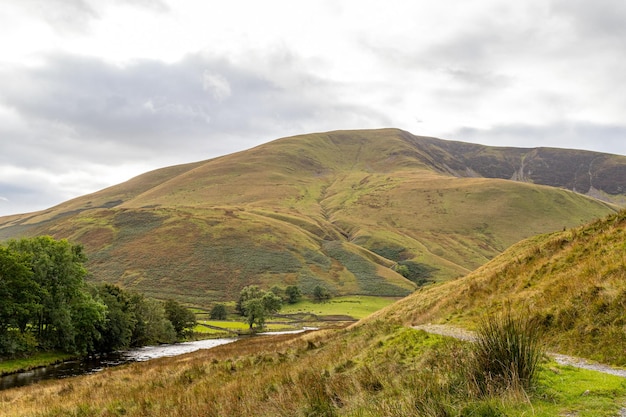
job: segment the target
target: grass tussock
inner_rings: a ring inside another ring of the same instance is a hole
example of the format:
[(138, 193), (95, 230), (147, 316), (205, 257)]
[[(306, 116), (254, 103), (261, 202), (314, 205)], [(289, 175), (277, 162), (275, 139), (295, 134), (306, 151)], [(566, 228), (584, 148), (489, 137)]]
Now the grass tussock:
[(481, 321), (476, 333), (476, 339), (474, 344), (470, 372), (472, 378), (479, 392), (484, 395), (491, 393), (530, 391), (536, 382), (538, 367), (543, 354), (541, 342), (541, 331), (537, 323), (527, 317), (523, 318), (514, 318), (509, 308), (505, 313), (489, 316)]

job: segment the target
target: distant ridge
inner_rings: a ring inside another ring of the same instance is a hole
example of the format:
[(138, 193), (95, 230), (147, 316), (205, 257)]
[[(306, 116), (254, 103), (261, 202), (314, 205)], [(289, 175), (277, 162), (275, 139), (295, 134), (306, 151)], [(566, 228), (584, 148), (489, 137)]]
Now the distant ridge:
[(403, 297), (425, 283), (459, 277), (485, 263), (519, 240), (540, 233), (576, 226), (616, 211), (625, 198), (622, 187), (626, 182), (626, 157), (576, 150), (498, 148), (417, 136), (395, 129), (317, 133), (280, 139), (249, 150), (209, 160), (155, 170), (115, 186), (64, 203), (44, 211), (0, 218), (0, 239), (46, 234), (84, 244), (93, 281), (106, 281), (140, 289), (149, 295), (203, 304), (213, 300), (232, 299), (244, 285), (298, 285), (307, 293), (317, 285), (324, 285), (336, 294), (366, 294)]

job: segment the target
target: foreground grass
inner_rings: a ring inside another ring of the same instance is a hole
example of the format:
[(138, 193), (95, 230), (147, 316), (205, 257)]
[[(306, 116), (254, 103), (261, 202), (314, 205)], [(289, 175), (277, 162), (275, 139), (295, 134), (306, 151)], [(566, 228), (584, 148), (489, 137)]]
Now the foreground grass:
[(527, 315), (537, 321), (547, 340), (550, 350), (617, 366), (626, 366), (626, 333), (623, 329), (626, 324), (626, 261), (624, 250), (626, 242), (626, 210), (577, 228), (534, 237), (518, 243), (487, 264), (461, 279), (425, 287), (386, 310), (375, 314), (372, 318), (395, 319), (407, 325), (430, 323), (446, 323), (471, 328), (486, 314), (501, 310), (506, 303), (519, 316)]
[(562, 415), (615, 416), (626, 400), (625, 379), (548, 363), (540, 365), (537, 385), (527, 392), (512, 391), (486, 397), (473, 390), (465, 372), (470, 345), (454, 340), (377, 321), (345, 330), (326, 330), (300, 335), (249, 338), (212, 349), (174, 358), (162, 359), (106, 370), (98, 374), (52, 382), (0, 392), (0, 416), (58, 416), (410, 416), (549, 416)]

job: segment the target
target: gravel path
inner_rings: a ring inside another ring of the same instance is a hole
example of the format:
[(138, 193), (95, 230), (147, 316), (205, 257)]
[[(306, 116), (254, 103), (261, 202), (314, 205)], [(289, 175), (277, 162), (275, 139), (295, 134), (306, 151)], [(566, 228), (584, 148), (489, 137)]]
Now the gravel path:
[[(573, 367), (601, 372), (607, 374), (614, 375), (626, 378), (626, 369), (617, 368), (608, 365), (591, 362), (585, 359), (549, 352), (547, 353), (549, 356), (553, 357), (556, 362), (562, 365), (568, 365)], [(426, 325), (413, 326), (414, 329), (427, 331), (426, 332), (455, 338), (467, 341), (475, 341), (475, 333), (464, 329), (447, 325), (428, 324)], [(626, 417), (626, 406), (620, 410), (619, 417)]]
[[(556, 362), (563, 365), (569, 365), (578, 368), (592, 370), (604, 373), (618, 376), (626, 378), (626, 369), (618, 368), (603, 364), (592, 362), (585, 359), (549, 352), (547, 354), (555, 359)], [(423, 330), (429, 333), (437, 334), (456, 338), (461, 340), (470, 341), (476, 340), (473, 332), (461, 328), (445, 325), (428, 324), (426, 325), (413, 326), (414, 329)]]

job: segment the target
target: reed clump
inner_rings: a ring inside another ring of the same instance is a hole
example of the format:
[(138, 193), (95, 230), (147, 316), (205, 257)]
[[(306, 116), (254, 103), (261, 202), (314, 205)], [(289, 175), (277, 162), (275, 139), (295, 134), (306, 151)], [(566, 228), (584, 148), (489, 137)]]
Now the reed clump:
[(508, 308), (505, 312), (488, 316), (480, 321), (472, 351), (472, 358), (469, 365), (469, 373), (479, 393), (485, 395), (506, 392), (517, 392), (530, 390), (536, 382), (537, 372), (540, 361), (544, 354), (541, 341), (541, 333), (540, 326), (532, 319), (525, 317), (515, 318)]

